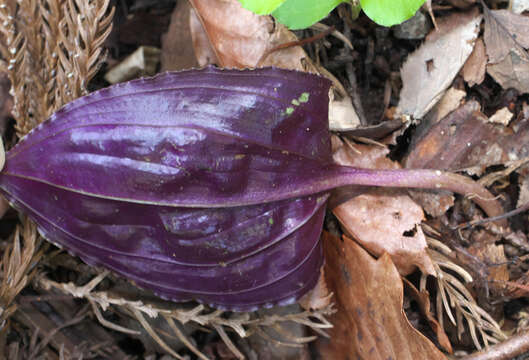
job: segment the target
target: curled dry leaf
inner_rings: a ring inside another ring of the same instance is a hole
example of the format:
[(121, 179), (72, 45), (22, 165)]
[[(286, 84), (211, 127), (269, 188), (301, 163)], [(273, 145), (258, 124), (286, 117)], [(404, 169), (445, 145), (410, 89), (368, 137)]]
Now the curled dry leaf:
[[(296, 70), (307, 71), (315, 73), (316, 70), (303, 49), (299, 46), (292, 47), (274, 52), (266, 56), (269, 51), (279, 45), (297, 40), (296, 36), (281, 24), (277, 23), (269, 16), (259, 16), (243, 8), (238, 0), (190, 0), (193, 5), (216, 54), (220, 65), (224, 67), (253, 68), (257, 66), (274, 66)], [(231, 21), (226, 21), (227, 17)]]
[(501, 85), (503, 89), (513, 88), (517, 90), (521, 93), (529, 93), (529, 60), (517, 50), (511, 50), (504, 59), (496, 64), (489, 64), (487, 67), (487, 71), (494, 79), (497, 83)]
[(197, 15), (195, 10), (191, 8), (189, 15), (189, 27), (192, 39), (192, 43), (197, 62), (201, 66), (205, 66), (211, 64), (219, 64), (215, 51), (212, 46), (201, 22)]
[(481, 37), (476, 42), (473, 50), (471, 54), (465, 63), (462, 70), (462, 74), (464, 79), (468, 84), (469, 88), (470, 87), (481, 84), (485, 78), (486, 69), (487, 61), (487, 57), (484, 43)]
[(489, 62), (487, 68), (487, 72), (505, 89), (510, 88), (514, 88), (523, 93), (529, 93), (529, 56), (526, 50), (529, 46), (529, 18), (522, 15), (515, 14), (507, 10), (496, 10), (492, 11), (484, 6), (485, 26), (484, 38)]
[(408, 286), (406, 288), (409, 293), (418, 304), (420, 308), (422, 314), (427, 320), (431, 328), (435, 333), (437, 337), (437, 340), (444, 351), (451, 353), (453, 352), (452, 346), (448, 337), (444, 330), (442, 325), (438, 322), (435, 316), (431, 311), (430, 298), (430, 293), (426, 290), (419, 291), (412, 283), (405, 278), (403, 278), (403, 282)]
[(298, 302), (300, 306), (306, 310), (310, 310), (311, 309), (316, 310), (325, 308), (331, 304), (333, 294), (329, 292), (325, 279), (324, 267), (321, 271), (319, 280), (315, 287), (301, 298)]
[(403, 299), (403, 285), (398, 271), (387, 254), (376, 260), (352, 240), (346, 237), (342, 240), (324, 232), (324, 251), (326, 258), (334, 260), (326, 263), (325, 268), (327, 283), (331, 291), (335, 292), (337, 311), (330, 319), (334, 326), (329, 332), (330, 339), (318, 339), (318, 349), (323, 359), (395, 359), (404, 360), (419, 359), (446, 360), (445, 356), (409, 323), (402, 309)]
[(485, 167), (508, 160), (505, 154), (496, 141), (500, 138), (508, 134), (508, 132), (487, 122), (487, 117), (480, 112), (480, 104), (475, 101), (469, 101), (437, 123), (432, 125), (421, 137), (413, 142), (410, 152), (406, 159), (406, 168), (433, 168), (455, 170), (472, 167), (476, 173), (481, 174)]
[[(484, 10), (485, 23), (484, 38), (489, 64), (495, 64), (501, 62), (513, 49), (523, 54), (525, 49), (529, 48), (529, 18), (522, 15), (515, 14), (507, 10), (490, 10), (485, 7)], [(527, 59), (527, 53), (524, 57)]]
[[(161, 40), (162, 45), (161, 50), (161, 70), (163, 71), (188, 69), (196, 67), (201, 63), (197, 61), (198, 56), (195, 56), (194, 47), (191, 45), (193, 41), (190, 28), (191, 24), (191, 8), (188, 1), (178, 1), (177, 6), (175, 7), (171, 16), (171, 21), (168, 29), (166, 33), (162, 35)], [(203, 66), (208, 64), (201, 64)]]
[(473, 100), (466, 103), (437, 123), (421, 132), (417, 139), (413, 139), (410, 152), (406, 159), (406, 168), (434, 168), (454, 171), (464, 169), (471, 174), (482, 174), (485, 168), (492, 165), (502, 164), (511, 160), (518, 160), (529, 154), (529, 121), (525, 120), (520, 122), (512, 128), (490, 123), (485, 115), (480, 112), (480, 104)]
[[(422, 210), (404, 191), (392, 189), (369, 189), (361, 194), (349, 191), (344, 188), (336, 191), (334, 197), (340, 197), (339, 205), (332, 207), (333, 213), (339, 220), (344, 230), (370, 252), (376, 256), (380, 256), (384, 253), (388, 253), (397, 267), (400, 273), (405, 275), (415, 271), (418, 266), (422, 272), (433, 275), (435, 271), (431, 260), (426, 251), (427, 245), (422, 229), (419, 225), (424, 218)], [(333, 156), (335, 162), (342, 165), (384, 169), (399, 168), (398, 164), (385, 157), (390, 151), (385, 148), (361, 145), (355, 146), (360, 150), (359, 154), (343, 143), (339, 148), (335, 149)]]
[(465, 14), (457, 13), (439, 22), (439, 32), (434, 31), (426, 40), (422, 46), (408, 57), (401, 70), (403, 85), (397, 110), (402, 114), (411, 116), (415, 119), (420, 119), (439, 101), (444, 92), (450, 85), (473, 50), (474, 42), (478, 35), (482, 17), (473, 11)]

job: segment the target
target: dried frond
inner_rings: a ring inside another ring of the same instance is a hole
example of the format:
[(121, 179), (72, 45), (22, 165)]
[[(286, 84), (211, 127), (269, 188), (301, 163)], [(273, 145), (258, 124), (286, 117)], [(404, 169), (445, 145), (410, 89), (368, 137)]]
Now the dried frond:
[[(305, 325), (320, 334), (327, 336), (323, 330), (333, 326), (325, 317), (334, 312), (332, 304), (323, 309), (312, 311), (305, 311), (283, 315), (261, 315), (257, 312), (233, 313), (210, 309), (204, 305), (200, 304), (190, 308), (188, 304), (179, 304), (171, 302), (151, 303), (135, 300), (130, 300), (116, 295), (109, 291), (93, 291), (94, 287), (108, 274), (104, 272), (97, 276), (85, 286), (77, 286), (72, 283), (59, 283), (42, 276), (38, 277), (37, 284), (47, 290), (54, 288), (76, 297), (87, 299), (93, 306), (97, 305), (105, 310), (114, 305), (118, 310), (129, 314), (138, 320), (153, 339), (170, 354), (177, 358), (182, 358), (165, 343), (160, 335), (150, 326), (145, 317), (155, 318), (161, 316), (165, 319), (176, 337), (201, 359), (207, 359), (179, 329), (175, 322), (176, 321), (183, 325), (193, 323), (217, 332), (221, 338), (237, 357), (241, 358), (242, 355), (229, 338), (228, 332), (234, 333), (243, 338), (255, 333), (267, 335), (264, 329), (273, 329), (282, 339), (274, 339), (282, 344), (294, 346), (314, 340), (316, 337), (297, 337), (285, 331), (280, 325), (289, 322)], [(104, 326), (127, 333), (135, 331), (105, 321), (99, 322)]]
[[(450, 249), (434, 239), (427, 238), (429, 245), (428, 253), (432, 259), (436, 273), (437, 288), (436, 307), (439, 324), (443, 327), (443, 320), (445, 311), (450, 321), (457, 329), (459, 339), (465, 330), (465, 321), (474, 344), (477, 349), (482, 349), (482, 344), (486, 347), (492, 344), (497, 343), (507, 338), (506, 334), (502, 331), (498, 323), (484, 310), (477, 304), (472, 295), (467, 289), (463, 282), (470, 282), (473, 280), (471, 275), (464, 269), (450, 260), (445, 254), (449, 253)], [(426, 289), (426, 274), (421, 278), (420, 287), (421, 292)], [(451, 274), (457, 274), (457, 277)]]
[(5, 62), (4, 66), (11, 82), (11, 88), (10, 93), (13, 97), (14, 101), (12, 114), (18, 124), (29, 123), (29, 116), (26, 110), (28, 107), (28, 98), (25, 92), (25, 73), (27, 66), (25, 54), (26, 52), (26, 42), (23, 34), (17, 31), (17, 21), (15, 20), (17, 15), (17, 7), (15, 1), (7, 1), (4, 3), (0, 4), (0, 32), (3, 36), (3, 42), (0, 40), (0, 54)]
[(14, 115), (18, 135), (22, 136), (47, 118), (56, 110), (69, 101), (87, 93), (86, 87), (88, 82), (96, 73), (102, 60), (102, 45), (111, 30), (113, 10), (109, 10), (109, 0), (22, 0), (18, 1), (6, 0), (0, 7), (0, 32), (4, 38), (4, 44), (0, 44), (0, 54), (4, 60), (3, 65), (7, 71), (12, 85), (11, 95), (14, 99)]
[(99, 68), (101, 61), (102, 45), (110, 33), (114, 8), (107, 14), (110, 0), (68, 0), (63, 7), (64, 17), (61, 21), (58, 28), (60, 35), (60, 48), (57, 52), (60, 64), (57, 75), (61, 78), (68, 79), (64, 87), (57, 87), (57, 97), (67, 102), (87, 93), (87, 83), (95, 74)]
[[(13, 301), (18, 294), (28, 283), (35, 274), (36, 270), (35, 266), (42, 255), (42, 250), (38, 251), (37, 235), (36, 226), (27, 219), (22, 226), (18, 226), (13, 236), (13, 240), (10, 246), (4, 253), (1, 265), (0, 303), (0, 328), (4, 326), (6, 319), (17, 309)], [(21, 237), (23, 240), (24, 246), (21, 246)]]

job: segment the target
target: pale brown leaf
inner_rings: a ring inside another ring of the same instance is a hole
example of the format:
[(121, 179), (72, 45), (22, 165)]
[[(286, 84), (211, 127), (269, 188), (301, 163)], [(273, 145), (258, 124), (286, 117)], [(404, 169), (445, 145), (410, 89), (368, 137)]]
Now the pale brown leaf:
[(487, 62), (487, 58), (485, 46), (481, 37), (476, 42), (473, 50), (471, 54), (467, 60), (462, 70), (462, 74), (464, 79), (470, 87), (481, 84), (485, 77), (486, 68)]
[(494, 64), (503, 60), (510, 52), (514, 50), (527, 60), (529, 59), (523, 48), (529, 48), (529, 18), (522, 15), (515, 14), (507, 10), (490, 10), (485, 7), (484, 12), (485, 24), (484, 37), (489, 63)]
[(275, 22), (270, 16), (259, 16), (243, 8), (238, 0), (190, 0), (204, 28), (217, 56), (220, 65), (224, 67), (252, 68), (258, 65), (265, 66), (273, 66), (304, 71), (316, 72), (307, 55), (300, 46), (296, 46), (283, 49), (268, 54), (269, 51), (282, 44), (297, 41), (296, 36), (282, 25)]
[(326, 233), (324, 237), (325, 258), (333, 260), (326, 263), (326, 277), (329, 288), (335, 292), (337, 311), (331, 319), (335, 327), (330, 330), (330, 340), (320, 339), (317, 345), (322, 359), (397, 359), (401, 360), (414, 359), (446, 359), (444, 355), (428, 340), (410, 325), (402, 309), (403, 299), (403, 286), (398, 272), (387, 253), (376, 260), (352, 240), (345, 237), (341, 240)]
[(419, 305), (422, 314), (427, 320), (431, 328), (435, 333), (437, 337), (437, 340), (445, 352), (452, 353), (453, 351), (452, 346), (448, 337), (444, 330), (442, 325), (438, 322), (431, 310), (430, 299), (430, 295), (428, 291), (424, 290), (420, 291), (409, 281), (405, 278), (403, 278), (405, 285), (407, 285), (406, 289), (411, 296)]
[(208, 36), (203, 27), (194, 9), (191, 9), (189, 13), (189, 25), (191, 33), (193, 47), (196, 56), (196, 60), (200, 66), (205, 66), (209, 64), (214, 64), (218, 63), (218, 60), (215, 51), (209, 41)]
[(477, 38), (482, 17), (474, 12), (464, 14), (456, 13), (439, 23), (439, 32), (429, 35), (422, 46), (408, 57), (401, 70), (403, 85), (398, 106), (398, 110), (401, 114), (408, 115), (416, 119), (420, 119), (437, 103), (458, 73), (473, 50), (475, 39)]
[(498, 83), (505, 89), (511, 88), (515, 88), (521, 93), (529, 93), (529, 60), (517, 50), (511, 50), (500, 62), (493, 64), (489, 64), (487, 67), (487, 71), (494, 79)]
[(325, 270), (322, 266), (320, 277), (315, 287), (309, 292), (302, 297), (298, 302), (300, 306), (306, 310), (316, 310), (325, 308), (331, 304), (333, 294), (329, 290), (325, 281)]
[(188, 1), (178, 1), (177, 5), (173, 11), (170, 24), (166, 33), (162, 35), (161, 42), (162, 42), (161, 65), (161, 71), (189, 69), (198, 66), (192, 42), (192, 37), (190, 27), (190, 5)]

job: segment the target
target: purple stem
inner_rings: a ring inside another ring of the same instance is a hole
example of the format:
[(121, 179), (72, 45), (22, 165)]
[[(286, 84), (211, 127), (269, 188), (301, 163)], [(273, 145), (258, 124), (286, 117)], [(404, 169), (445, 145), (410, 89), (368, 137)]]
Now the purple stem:
[(444, 171), (428, 169), (413, 169), (379, 170), (367, 169), (334, 165), (321, 173), (321, 177), (313, 178), (305, 189), (292, 189), (293, 193), (301, 191), (311, 193), (329, 190), (339, 187), (349, 185), (356, 185), (405, 188), (413, 188), (447, 190), (464, 195), (469, 197), (481, 207), (489, 217), (498, 216), (504, 212), (503, 208), (498, 200), (484, 187), (470, 178), (460, 175)]

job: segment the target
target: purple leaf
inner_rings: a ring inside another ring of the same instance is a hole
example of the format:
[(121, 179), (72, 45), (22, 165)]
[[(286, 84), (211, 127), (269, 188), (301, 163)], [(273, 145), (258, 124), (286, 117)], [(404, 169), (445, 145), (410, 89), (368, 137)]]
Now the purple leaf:
[(440, 187), (468, 193), (473, 191), (482, 197), (491, 195), (468, 179), (430, 170), (379, 171), (342, 167), (332, 163), (327, 118), (329, 81), (304, 73), (270, 68), (248, 71), (208, 69), (162, 75), (113, 86), (70, 103), (29, 134), (7, 154), (5, 167), (0, 175), (0, 190), (7, 199), (37, 222), (44, 237), (76, 254), (89, 264), (105, 266), (166, 298), (179, 301), (194, 299), (225, 309), (244, 310), (293, 302), (316, 284), (323, 259), (319, 241), (328, 191), (337, 186), (353, 184), (389, 186)]

